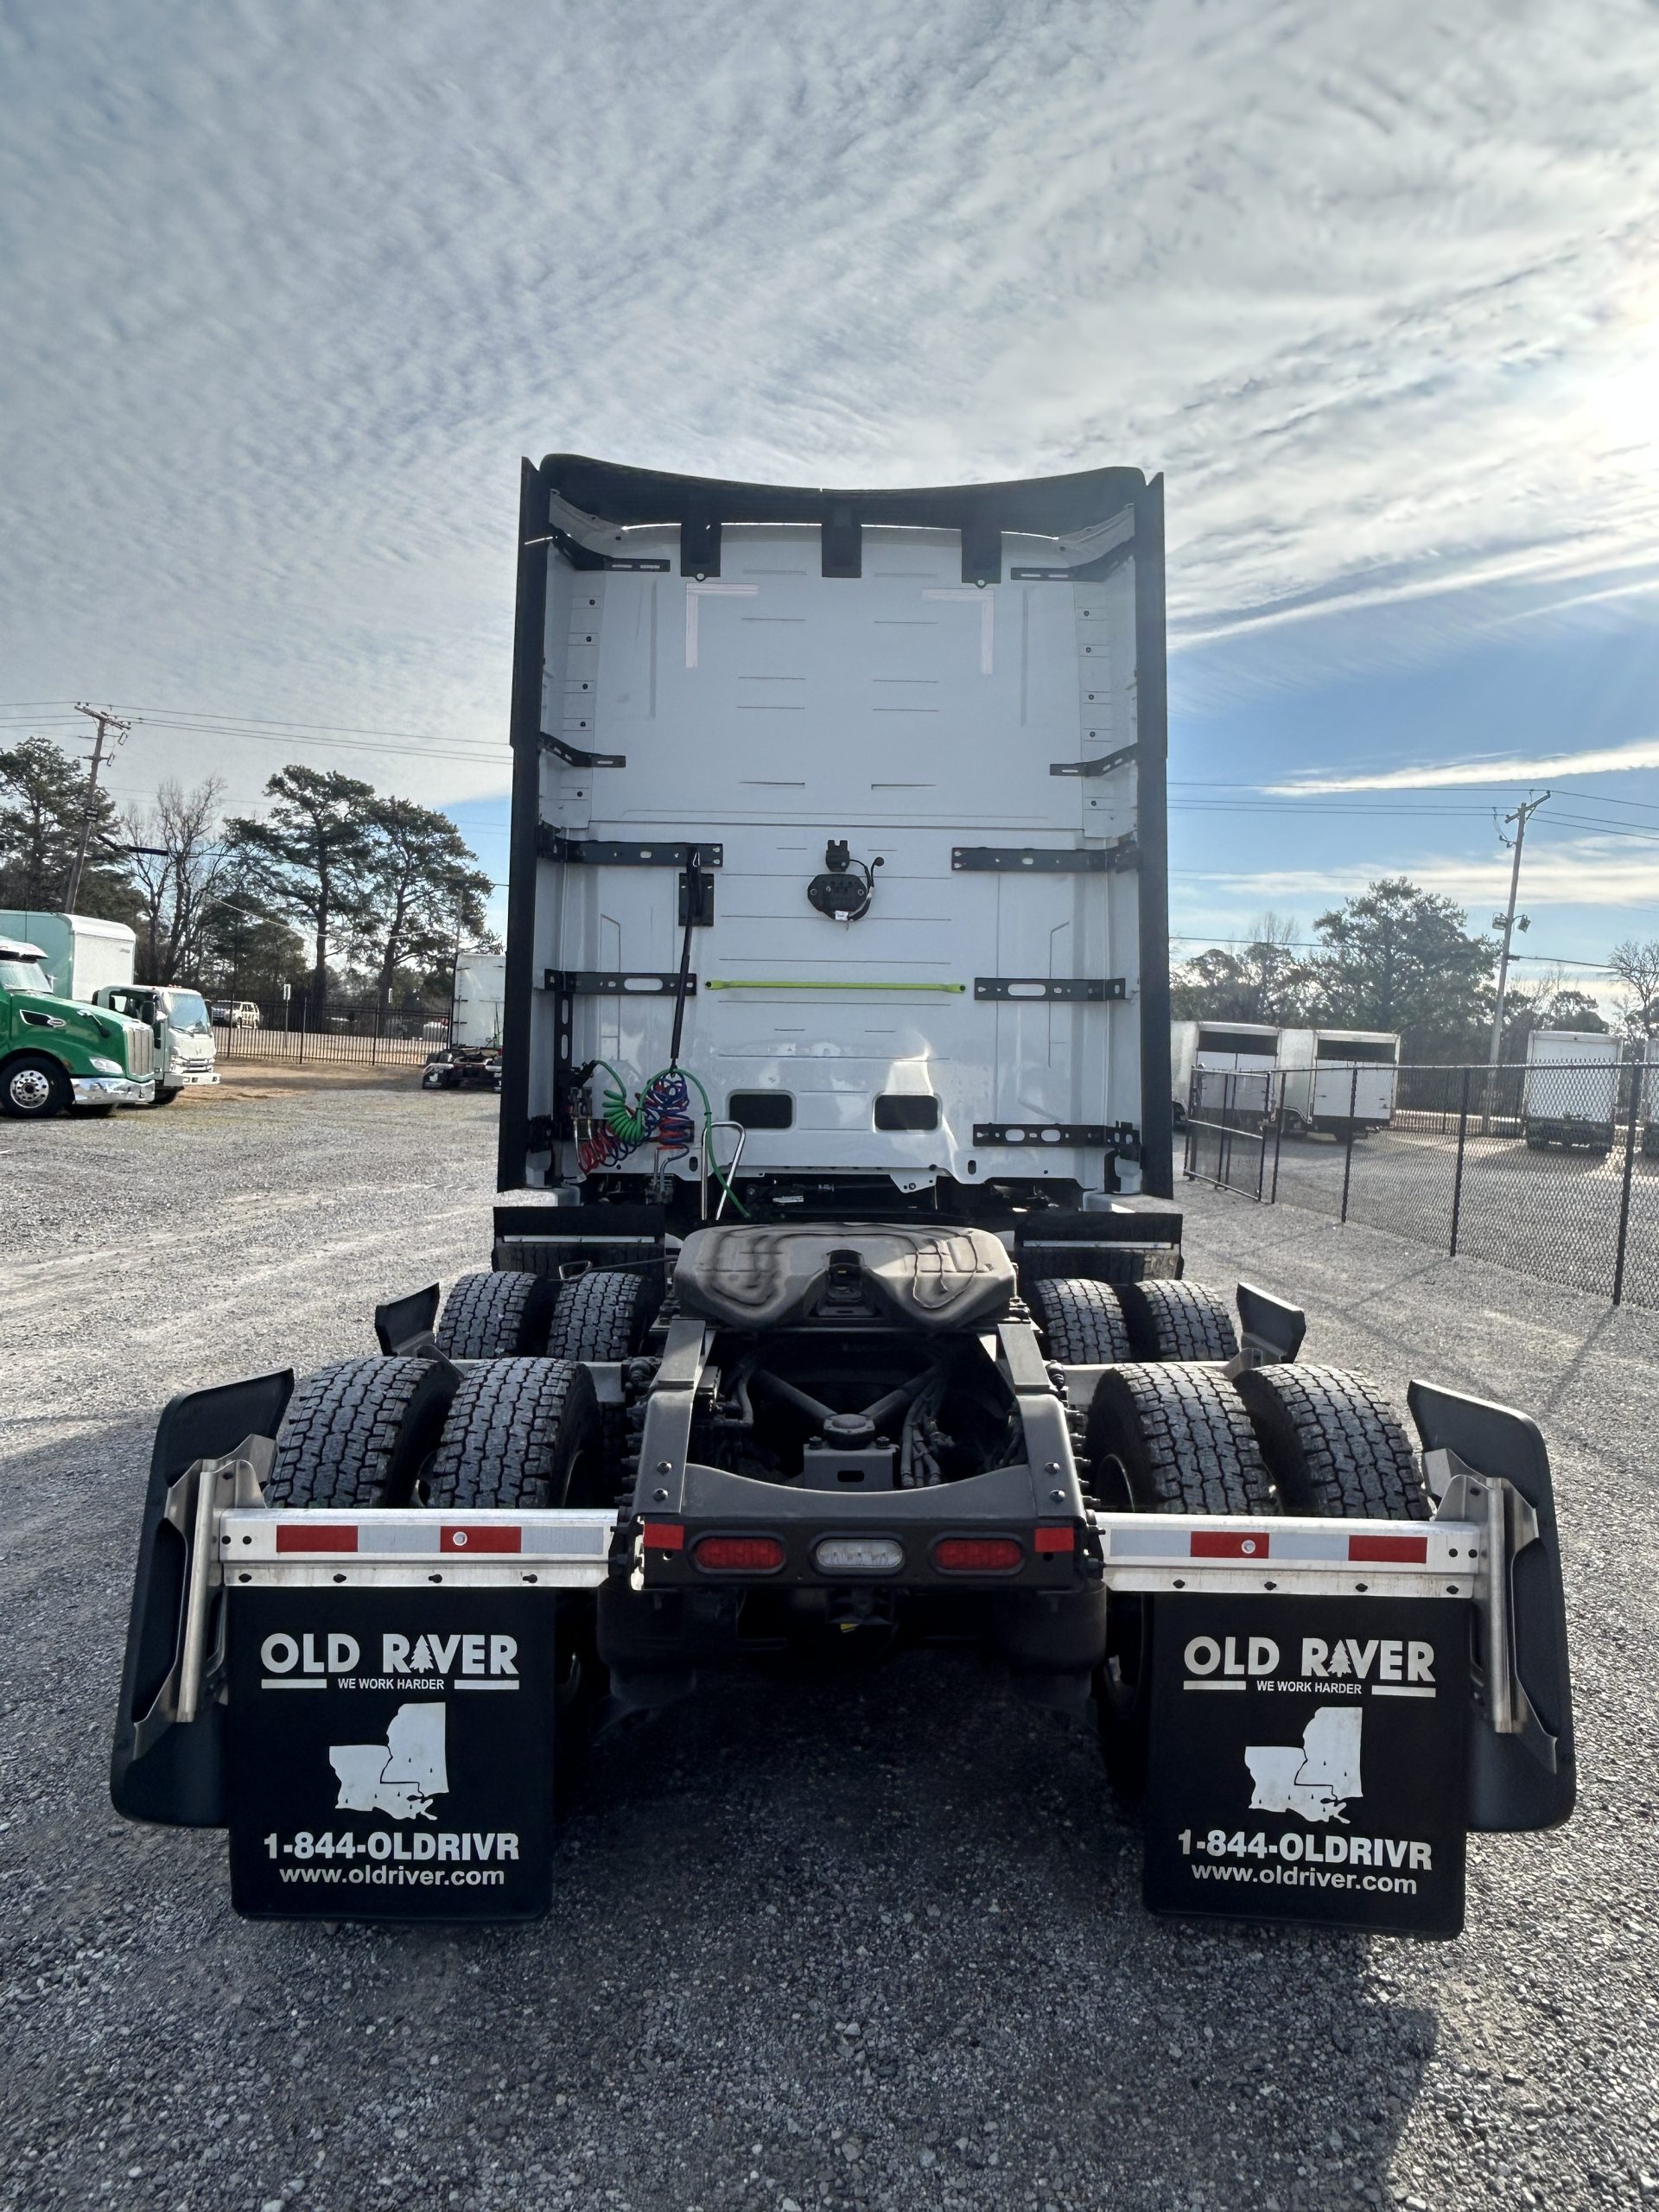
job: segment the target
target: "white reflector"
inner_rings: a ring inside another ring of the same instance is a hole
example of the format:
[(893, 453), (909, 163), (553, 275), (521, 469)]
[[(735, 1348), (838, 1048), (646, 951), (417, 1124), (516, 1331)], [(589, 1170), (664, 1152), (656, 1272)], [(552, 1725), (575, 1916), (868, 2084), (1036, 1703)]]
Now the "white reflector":
[(878, 1575), (895, 1573), (904, 1565), (903, 1546), (894, 1539), (880, 1537), (839, 1537), (821, 1539), (814, 1548), (814, 1562), (821, 1573), (860, 1575)]

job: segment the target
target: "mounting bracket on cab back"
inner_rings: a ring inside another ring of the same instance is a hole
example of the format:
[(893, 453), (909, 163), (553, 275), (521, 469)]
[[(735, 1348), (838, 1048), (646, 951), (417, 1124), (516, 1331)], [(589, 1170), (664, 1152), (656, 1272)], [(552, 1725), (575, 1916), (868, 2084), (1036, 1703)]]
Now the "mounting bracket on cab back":
[(882, 856), (877, 856), (872, 863), (852, 860), (847, 840), (830, 839), (825, 849), (825, 872), (816, 876), (808, 886), (807, 898), (816, 910), (836, 921), (850, 922), (861, 918), (869, 908), (873, 893), (874, 870), (885, 864)]

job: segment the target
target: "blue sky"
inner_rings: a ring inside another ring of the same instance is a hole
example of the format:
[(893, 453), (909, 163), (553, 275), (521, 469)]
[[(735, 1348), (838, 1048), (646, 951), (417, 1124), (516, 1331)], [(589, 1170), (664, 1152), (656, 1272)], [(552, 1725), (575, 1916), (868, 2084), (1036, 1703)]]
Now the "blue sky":
[(223, 775), (239, 808), (285, 758), (339, 766), (454, 810), (493, 873), (505, 873), (505, 723), (517, 456), (563, 448), (690, 471), (835, 484), (944, 482), (1121, 462), (1166, 473), (1171, 561), (1174, 929), (1225, 937), (1268, 906), (1303, 924), (1376, 872), (1408, 872), (1490, 918), (1507, 874), (1491, 817), (1535, 786), (1562, 787), (1529, 836), (1527, 950), (1594, 963), (1618, 938), (1659, 932), (1659, 15), (1638, 0), (825, 0), (489, 7), (454, 1), (0, 3), (0, 416), (9, 430), (0, 565), (0, 728), (72, 736), (74, 698), (108, 699), (139, 715), (111, 780), (136, 804), (164, 776)]

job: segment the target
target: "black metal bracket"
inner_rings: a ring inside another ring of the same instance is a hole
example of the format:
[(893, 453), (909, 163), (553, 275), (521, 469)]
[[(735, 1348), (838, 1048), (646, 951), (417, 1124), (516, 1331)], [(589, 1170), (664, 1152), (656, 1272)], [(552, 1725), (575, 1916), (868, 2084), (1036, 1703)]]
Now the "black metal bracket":
[(1041, 1001), (1096, 1002), (1123, 1000), (1128, 995), (1125, 978), (1033, 978), (975, 977), (974, 994), (976, 1000)]
[(580, 543), (564, 531), (551, 528), (548, 532), (523, 541), (526, 550), (545, 545), (553, 545), (571, 567), (582, 571), (612, 570), (625, 572), (669, 572), (671, 563), (663, 558), (632, 558), (606, 554)]
[(1050, 775), (1056, 777), (1102, 777), (1135, 759), (1138, 753), (1138, 740), (1106, 754), (1074, 762), (1057, 762), (1050, 764)]
[(569, 837), (550, 823), (538, 824), (537, 849), (540, 858), (562, 863), (597, 866), (671, 868), (684, 872), (695, 850), (698, 865), (703, 868), (720, 868), (723, 864), (723, 845), (718, 842), (655, 842), (593, 840)]
[(569, 766), (583, 768), (622, 768), (626, 766), (626, 756), (619, 754), (605, 754), (582, 749), (543, 731), (539, 739), (541, 749), (554, 755)]
[(1109, 1136), (1106, 1125), (1048, 1122), (1009, 1123), (975, 1123), (973, 1132), (974, 1145), (981, 1147), (1104, 1147)]
[(678, 880), (677, 924), (683, 929), (689, 921), (693, 927), (711, 927), (715, 918), (715, 878), (712, 873), (699, 869), (694, 876), (690, 869), (681, 871)]
[(1132, 835), (1098, 848), (1033, 848), (957, 847), (952, 849), (952, 869), (958, 872), (1058, 873), (1105, 873), (1135, 866), (1139, 856)]
[[(544, 971), (544, 988), (563, 997), (607, 995), (624, 995), (632, 997), (674, 996), (680, 982), (678, 971), (563, 971), (550, 969)], [(695, 995), (698, 984), (694, 974), (686, 977), (687, 994)]]
[(1105, 579), (1134, 558), (1134, 541), (1130, 539), (1090, 561), (1072, 566), (1050, 564), (1012, 567), (1009, 571), (1009, 581), (1068, 582), (1071, 583), (1096, 582)]

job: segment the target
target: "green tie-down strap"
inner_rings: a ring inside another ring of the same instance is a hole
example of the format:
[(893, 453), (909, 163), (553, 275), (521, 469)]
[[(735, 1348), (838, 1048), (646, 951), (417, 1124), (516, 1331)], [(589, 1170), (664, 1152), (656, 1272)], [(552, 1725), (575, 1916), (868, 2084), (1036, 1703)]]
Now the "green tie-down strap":
[(846, 991), (883, 991), (963, 994), (966, 985), (953, 982), (880, 981), (833, 979), (709, 979), (703, 988), (711, 991), (731, 989), (817, 989)]

